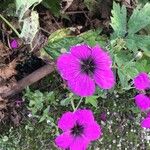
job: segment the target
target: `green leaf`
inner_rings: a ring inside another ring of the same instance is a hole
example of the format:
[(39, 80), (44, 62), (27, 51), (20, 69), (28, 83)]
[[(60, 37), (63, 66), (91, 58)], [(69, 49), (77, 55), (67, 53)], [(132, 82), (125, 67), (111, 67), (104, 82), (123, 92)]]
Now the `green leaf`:
[(60, 14), (60, 8), (61, 10), (60, 3), (62, 1), (58, 0), (43, 0), (42, 3), (46, 8), (50, 9), (50, 10), (55, 16), (59, 16)]
[(148, 4), (144, 5), (144, 7), (140, 9), (140, 7), (137, 7), (133, 12), (128, 22), (128, 33), (131, 34), (137, 33), (139, 31), (144, 28), (148, 25), (150, 24), (150, 3), (146, 3)]
[(71, 99), (72, 98), (68, 97), (64, 99), (59, 103), (63, 106), (68, 106), (70, 103)]
[(95, 107), (97, 107), (97, 98), (100, 96), (93, 96), (89, 97), (86, 97), (86, 98), (85, 104), (89, 104), (88, 103)]
[(58, 30), (51, 34), (48, 40), (48, 43), (41, 51), (42, 56), (40, 57), (44, 57), (44, 55), (43, 50), (47, 52), (53, 59), (55, 59), (62, 53), (69, 51), (70, 47), (74, 45), (82, 43), (86, 43), (90, 45), (91, 46), (95, 46), (93, 45), (100, 44), (101, 46), (105, 45), (107, 39), (101, 36), (99, 36), (99, 32), (100, 34), (101, 30), (90, 30), (81, 34), (78, 36), (72, 36), (71, 33), (71, 28), (65, 28), (67, 29), (62, 29)]
[[(128, 49), (136, 52), (138, 49), (142, 49), (143, 51), (147, 52), (147, 55), (149, 51), (149, 53), (150, 54), (150, 48), (149, 50), (150, 44), (150, 36), (143, 35), (139, 35), (135, 34), (136, 35), (130, 35), (125, 39), (126, 43), (126, 45)], [(150, 55), (149, 54), (149, 57), (150, 57)]]
[(126, 28), (127, 24), (127, 11), (125, 6), (123, 5), (122, 7), (118, 4), (114, 2), (113, 5), (113, 7), (111, 21), (110, 25), (111, 25), (114, 31), (114, 35), (112, 36), (117, 37), (122, 37), (126, 34), (127, 30)]
[(16, 12), (19, 17), (20, 22), (21, 21), (24, 15), (28, 9), (32, 6), (36, 4), (40, 4), (38, 3), (42, 2), (42, 0), (16, 0)]

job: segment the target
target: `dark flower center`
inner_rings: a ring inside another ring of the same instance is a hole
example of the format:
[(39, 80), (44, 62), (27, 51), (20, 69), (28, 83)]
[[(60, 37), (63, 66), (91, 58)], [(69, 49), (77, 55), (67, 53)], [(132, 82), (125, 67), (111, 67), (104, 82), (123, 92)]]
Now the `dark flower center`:
[(81, 68), (82, 72), (86, 73), (88, 75), (92, 75), (94, 73), (96, 66), (93, 58), (89, 57), (89, 58), (81, 60)]
[(71, 134), (74, 136), (79, 136), (83, 133), (84, 129), (85, 128), (81, 125), (77, 124), (71, 129)]
[(150, 96), (150, 89), (146, 89), (145, 92), (147, 96)]

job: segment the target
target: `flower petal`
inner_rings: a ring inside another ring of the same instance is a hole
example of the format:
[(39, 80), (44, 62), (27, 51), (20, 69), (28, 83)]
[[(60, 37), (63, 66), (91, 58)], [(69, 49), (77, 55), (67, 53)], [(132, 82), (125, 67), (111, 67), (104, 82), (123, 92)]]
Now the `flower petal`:
[(144, 90), (150, 87), (150, 80), (148, 76), (148, 74), (147, 74), (143, 72), (141, 73), (137, 76), (134, 78), (134, 84), (136, 89), (140, 90)]
[(102, 134), (101, 127), (96, 123), (98, 122), (94, 122), (94, 123), (89, 124), (85, 127), (84, 134), (86, 137), (86, 139), (87, 137), (89, 141), (91, 141), (99, 139)]
[(80, 60), (83, 59), (87, 59), (91, 54), (91, 50), (89, 46), (85, 44), (80, 44), (82, 45), (78, 45), (72, 46), (70, 50), (72, 55), (73, 55)]
[(97, 45), (96, 46), (92, 48), (92, 56), (95, 61), (96, 64), (99, 69), (104, 70), (110, 69), (110, 68), (112, 65), (112, 61), (108, 53), (103, 50), (102, 48)]
[(149, 109), (150, 107), (150, 98), (146, 96), (143, 94), (139, 94), (135, 97), (135, 101), (136, 105), (140, 108), (139, 109), (143, 111)]
[(70, 112), (66, 112), (66, 114), (65, 112), (59, 120), (58, 123), (58, 127), (64, 131), (66, 131), (70, 129), (75, 125), (77, 117), (76, 119), (76, 115), (75, 117), (74, 113)]
[(73, 142), (70, 146), (70, 150), (86, 150), (88, 146), (89, 142), (86, 138), (82, 137), (79, 137), (75, 138)]
[(94, 75), (94, 79), (96, 83), (100, 88), (105, 89), (109, 89), (113, 87), (115, 83), (115, 80), (113, 72), (112, 73), (111, 69), (107, 70), (103, 71), (105, 70), (100, 70), (96, 69)]
[(94, 122), (94, 118), (93, 113), (91, 110), (87, 109), (78, 109), (75, 113), (75, 114), (77, 118), (77, 122), (80, 124), (88, 124)]
[(66, 54), (62, 54), (59, 58), (58, 56), (57, 63), (57, 68), (60, 73), (62, 77), (63, 78), (67, 80), (74, 78), (80, 74), (80, 69), (81, 71), (80, 66), (80, 64), (78, 60), (72, 55), (68, 53), (64, 53)]
[(145, 118), (141, 123), (141, 126), (144, 128), (150, 128), (150, 117)]
[(64, 133), (60, 135), (57, 137), (56, 136), (55, 143), (58, 147), (66, 149), (67, 147), (68, 149), (70, 145), (73, 141), (73, 138), (70, 134), (69, 132), (64, 132)]
[(81, 73), (83, 74), (78, 75), (78, 77), (77, 77), (72, 80), (68, 80), (68, 85), (72, 92), (76, 94), (77, 95), (84, 97), (88, 96), (92, 96), (94, 94), (95, 90), (95, 84), (93, 80), (94, 79), (91, 79), (88, 75)]

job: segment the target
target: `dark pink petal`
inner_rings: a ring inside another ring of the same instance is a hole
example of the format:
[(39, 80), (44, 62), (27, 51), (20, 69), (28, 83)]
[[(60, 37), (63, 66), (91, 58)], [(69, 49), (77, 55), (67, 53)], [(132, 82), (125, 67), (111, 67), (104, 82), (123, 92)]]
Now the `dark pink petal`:
[(90, 124), (89, 124), (85, 127), (84, 134), (86, 138), (88, 138), (89, 141), (91, 141), (99, 139), (101, 137), (102, 133), (100, 126), (95, 122)]
[(96, 69), (94, 75), (94, 79), (96, 83), (100, 88), (105, 89), (109, 89), (113, 87), (115, 83), (115, 80), (114, 75), (111, 69), (109, 69), (104, 71), (99, 69)]
[(68, 85), (72, 92), (77, 95), (80, 96), (84, 97), (88, 96), (92, 96), (94, 94), (95, 90), (95, 84), (93, 80), (94, 79), (92, 79), (87, 75), (82, 73), (82, 74), (79, 75), (75, 78), (71, 80), (68, 80)]
[(59, 58), (58, 56), (57, 62), (57, 66), (58, 70), (63, 78), (67, 80), (72, 79), (73, 79), (80, 74), (80, 64), (79, 60), (78, 60), (72, 55), (68, 53), (64, 53), (66, 54), (62, 54)]
[(150, 117), (145, 118), (141, 123), (141, 126), (144, 128), (150, 128)]
[(87, 150), (87, 149), (89, 142), (86, 138), (82, 137), (76, 137), (78, 138), (74, 138), (74, 140), (72, 144), (70, 146), (70, 150)]
[(73, 138), (70, 134), (69, 132), (64, 132), (64, 133), (60, 135), (57, 137), (56, 136), (55, 143), (58, 147), (59, 147), (64, 149), (69, 148), (70, 144), (72, 143), (74, 139)]
[(82, 125), (83, 124), (88, 124), (94, 122), (95, 122), (94, 119), (93, 112), (91, 110), (85, 109), (78, 109), (75, 113), (76, 117), (78, 118), (77, 121), (78, 123)]
[(58, 123), (58, 127), (64, 131), (66, 131), (72, 128), (73, 128), (74, 124), (75, 125), (77, 117), (76, 119), (76, 115), (75, 117), (74, 113), (70, 112), (66, 112), (66, 114), (65, 112), (59, 120)]
[(73, 55), (80, 60), (85, 59), (86, 59), (91, 55), (91, 51), (90, 47), (87, 46), (89, 45), (83, 44), (79, 45), (76, 45), (71, 47), (70, 51), (72, 55)]
[(150, 98), (146, 96), (143, 94), (138, 94), (135, 98), (135, 102), (139, 109), (143, 111), (149, 109), (150, 107)]
[(148, 74), (147, 74), (143, 72), (141, 73), (137, 76), (134, 78), (134, 84), (136, 89), (140, 90), (144, 90), (150, 87), (150, 80), (148, 76)]
[(112, 64), (112, 61), (108, 53), (103, 50), (102, 48), (97, 45), (96, 46), (92, 48), (92, 56), (98, 68), (102, 70), (106, 70), (110, 68)]

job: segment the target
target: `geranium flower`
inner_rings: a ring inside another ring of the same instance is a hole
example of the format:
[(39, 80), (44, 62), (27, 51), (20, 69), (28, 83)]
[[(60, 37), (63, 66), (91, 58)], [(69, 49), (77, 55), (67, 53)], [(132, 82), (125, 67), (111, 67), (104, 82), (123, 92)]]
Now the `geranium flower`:
[(134, 84), (136, 89), (140, 90), (144, 90), (148, 88), (150, 88), (150, 80), (148, 74), (144, 72), (139, 73), (141, 74), (137, 74), (139, 75), (135, 77), (134, 80)]
[(91, 110), (84, 109), (82, 110), (80, 109), (75, 112), (67, 112), (62, 115), (58, 122), (58, 127), (63, 130), (63, 133), (56, 138), (55, 141), (56, 145), (59, 147), (63, 149), (76, 150), (86, 150), (90, 142), (96, 140), (102, 136), (101, 128), (94, 119), (94, 118), (93, 114)]
[(113, 87), (115, 83), (115, 81), (113, 73), (111, 69), (112, 62), (110, 57), (109, 54), (97, 45), (93, 47), (92, 48), (85, 44), (81, 45), (71, 46), (70, 52), (62, 54), (58, 59), (57, 62), (57, 66), (58, 70), (63, 78), (66, 80), (68, 85), (72, 92), (80, 96), (90, 96), (94, 94), (95, 90), (95, 82), (100, 88), (105, 89), (109, 89)]
[(143, 128), (150, 128), (150, 117), (146, 117), (146, 118), (142, 120), (141, 125)]
[[(150, 79), (148, 75), (149, 74), (147, 74), (143, 72), (141, 73), (137, 76), (134, 79), (134, 84), (136, 89), (141, 90), (145, 90), (145, 92), (149, 90), (150, 88)], [(135, 96), (135, 102), (139, 109), (143, 111), (148, 111), (150, 108), (150, 95), (148, 94), (137, 94), (139, 95)], [(146, 119), (142, 120), (141, 125), (144, 128), (150, 128), (150, 117), (149, 115)]]
[[(134, 78), (134, 84), (136, 89), (141, 90), (148, 90), (150, 87), (150, 80), (148, 74), (147, 74), (143, 72), (141, 73), (137, 76)], [(150, 107), (150, 97), (147, 95), (143, 94), (139, 94), (135, 97), (135, 101), (137, 105), (139, 108), (140, 109), (143, 111), (149, 109)]]

